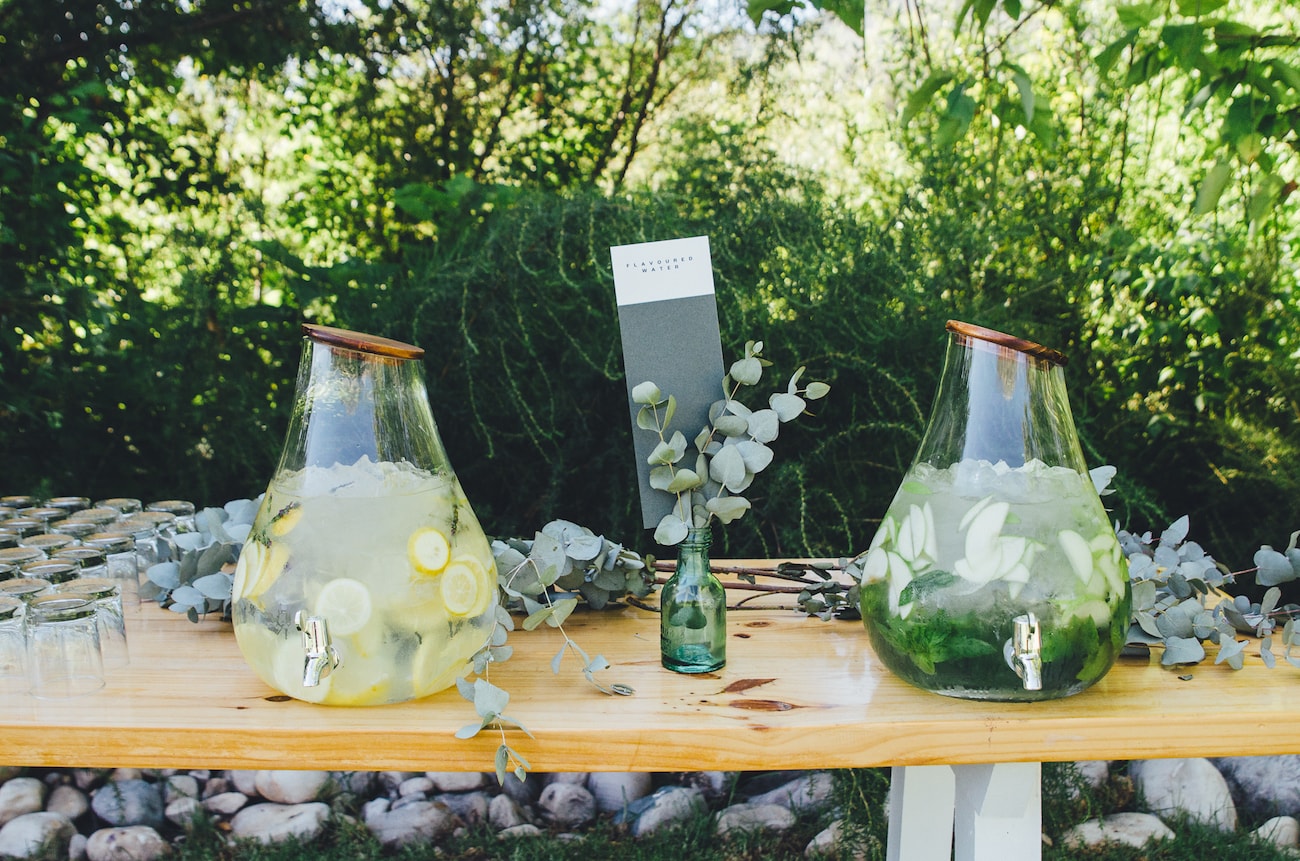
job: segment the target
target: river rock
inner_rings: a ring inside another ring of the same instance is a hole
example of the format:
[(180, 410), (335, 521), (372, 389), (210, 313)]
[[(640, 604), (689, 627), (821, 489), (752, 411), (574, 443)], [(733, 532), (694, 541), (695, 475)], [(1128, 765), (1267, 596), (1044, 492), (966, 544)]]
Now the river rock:
[(20, 775), (22, 772), (22, 767), (16, 766), (8, 766), (0, 765), (0, 784)]
[(77, 831), (72, 822), (60, 814), (41, 811), (22, 814), (8, 821), (0, 829), (0, 857), (10, 857), (22, 859), (35, 858), (43, 848), (47, 848), (53, 857), (67, 857), (69, 844)]
[(160, 786), (140, 778), (129, 778), (111, 781), (95, 791), (92, 797), (91, 805), (96, 815), (108, 825), (122, 827), (136, 825), (143, 825), (155, 828), (162, 827), (165, 822), (163, 796)]
[(462, 820), (466, 825), (476, 825), (487, 820), (490, 800), (487, 794), (483, 792), (472, 792), (468, 793), (443, 793), (433, 797), (432, 801), (443, 805)]
[(528, 819), (519, 803), (509, 796), (503, 793), (493, 797), (488, 806), (488, 822), (494, 828), (499, 831), (527, 823)]
[[(224, 777), (234, 789), (248, 796), (258, 795), (256, 782), (258, 772), (254, 770), (227, 770)], [(225, 788), (220, 791), (227, 791)]]
[(812, 859), (831, 857), (845, 861), (866, 861), (867, 855), (863, 847), (844, 844), (844, 821), (838, 818), (813, 838), (805, 848), (804, 853), (805, 858)]
[(76, 833), (69, 842), (68, 851), (69, 861), (86, 861), (87, 855), (88, 836), (81, 833)]
[(41, 780), (33, 777), (15, 777), (0, 785), (0, 827), (19, 816), (44, 810), (46, 787)]
[(387, 849), (397, 848), (415, 843), (436, 842), (450, 833), (461, 824), (460, 820), (444, 806), (427, 800), (392, 810), (374, 813), (363, 820), (366, 826), (380, 843)]
[(1214, 825), (1225, 831), (1236, 829), (1237, 813), (1226, 780), (1208, 759), (1200, 758), (1135, 761), (1131, 763), (1129, 772), (1137, 792), (1151, 813), (1182, 813), (1202, 823)]
[(1062, 844), (1067, 847), (1078, 848), (1092, 847), (1107, 843), (1115, 843), (1139, 849), (1152, 839), (1165, 840), (1174, 839), (1175, 835), (1158, 817), (1146, 813), (1126, 812), (1111, 815), (1103, 818), (1086, 821), (1072, 828), (1062, 836)]
[(651, 774), (642, 772), (625, 773), (611, 772), (598, 772), (589, 774), (586, 786), (596, 801), (597, 809), (602, 812), (615, 812), (621, 810), (631, 803), (650, 794), (653, 787), (653, 779)]
[(200, 793), (200, 786), (196, 777), (186, 774), (168, 776), (162, 783), (164, 803), (169, 804), (181, 797), (198, 798)]
[(435, 789), (441, 793), (448, 793), (471, 792), (482, 788), (487, 785), (487, 779), (485, 774), (478, 772), (427, 772), (424, 776), (432, 782)]
[(256, 794), (270, 802), (291, 805), (320, 800), (330, 783), (330, 773), (325, 771), (291, 770), (261, 770), (256, 773), (255, 780)]
[(291, 839), (310, 842), (320, 835), (330, 814), (329, 806), (320, 802), (289, 804), (266, 802), (246, 807), (239, 811), (231, 821), (232, 832), (237, 838), (250, 839), (265, 844), (277, 843)]
[(1286, 849), (1294, 849), (1300, 846), (1300, 820), (1290, 816), (1278, 816), (1264, 822), (1254, 833), (1257, 839), (1262, 842)]
[(1227, 780), (1238, 808), (1242, 813), (1258, 820), (1278, 816), (1300, 816), (1300, 755), (1278, 755), (1223, 758), (1215, 761), (1215, 765)]
[(596, 802), (591, 793), (582, 785), (564, 782), (552, 782), (544, 788), (537, 804), (546, 820), (562, 828), (570, 828), (586, 824), (596, 817)]
[(50, 812), (60, 813), (70, 820), (77, 820), (90, 809), (89, 797), (74, 785), (64, 784), (55, 787), (51, 790), (45, 804), (45, 809)]
[(171, 849), (170, 845), (155, 829), (145, 826), (103, 828), (90, 835), (85, 848), (87, 861), (153, 861), (170, 853)]
[(652, 833), (663, 827), (682, 822), (708, 809), (702, 790), (694, 787), (666, 786), (629, 806), (625, 817), (616, 817), (614, 821), (619, 822), (623, 818), (629, 819), (632, 836), (638, 838)]
[(539, 836), (543, 833), (540, 828), (535, 825), (528, 823), (524, 823), (500, 831), (497, 836), (499, 840), (504, 840), (518, 838), (534, 837)]
[(797, 813), (822, 809), (830, 803), (833, 789), (833, 780), (830, 773), (818, 771), (803, 775), (781, 786), (759, 795), (750, 797), (748, 803), (755, 805), (779, 804)]
[(397, 793), (399, 797), (415, 795), (426, 795), (435, 789), (435, 784), (433, 780), (426, 776), (421, 776), (410, 778), (402, 782), (397, 788)]
[(718, 814), (716, 824), (717, 836), (724, 837), (734, 832), (745, 832), (767, 830), (782, 832), (792, 827), (796, 821), (795, 814), (787, 807), (781, 804), (767, 803), (759, 804), (743, 803), (730, 806)]
[(715, 804), (723, 801), (735, 779), (736, 774), (731, 772), (717, 771), (697, 771), (682, 773), (676, 776), (674, 783), (680, 786), (697, 789), (701, 791), (705, 800), (710, 804)]
[(205, 799), (201, 803), (202, 808), (209, 813), (222, 816), (230, 816), (242, 809), (248, 804), (249, 798), (242, 793), (235, 791), (230, 791), (215, 795)]
[(164, 810), (164, 815), (168, 822), (183, 828), (188, 828), (193, 824), (196, 817), (201, 817), (203, 813), (202, 802), (195, 798), (180, 797), (168, 804)]

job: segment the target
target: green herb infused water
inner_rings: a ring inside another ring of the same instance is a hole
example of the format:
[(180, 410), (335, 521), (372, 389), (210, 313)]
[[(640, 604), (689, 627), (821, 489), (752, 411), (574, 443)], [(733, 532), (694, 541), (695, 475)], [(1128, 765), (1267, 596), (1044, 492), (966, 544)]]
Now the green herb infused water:
[[(885, 665), (909, 683), (940, 693), (976, 699), (1047, 699), (1077, 693), (1100, 679), (1110, 668), (1126, 638), (1130, 607), (1126, 562), (1090, 479), (1066, 467), (1048, 467), (1037, 461), (1013, 470), (1004, 463), (964, 462), (942, 470), (921, 462), (908, 473), (866, 556), (860, 606), (876, 652)], [(1015, 617), (1033, 612), (1041, 633), (1041, 688), (1028, 691), (1006, 656)]]
[(1049, 699), (1078, 693), (1105, 676), (1126, 640), (1131, 602), (1126, 561), (1084, 462), (1065, 390), (1064, 355), (1038, 344), (963, 322), (950, 321), (948, 346), (936, 401), (918, 452), (861, 563), (861, 612), (876, 653), (891, 671), (916, 686), (945, 695), (975, 699), (1023, 701)]

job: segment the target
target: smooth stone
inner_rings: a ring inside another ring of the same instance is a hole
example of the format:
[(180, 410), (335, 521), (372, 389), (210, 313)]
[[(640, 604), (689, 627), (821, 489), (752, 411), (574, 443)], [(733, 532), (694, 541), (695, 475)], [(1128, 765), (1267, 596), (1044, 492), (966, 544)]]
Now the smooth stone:
[[(225, 777), (214, 777), (205, 782), (199, 797), (205, 799), (229, 791), (238, 791), (242, 794), (248, 795), (251, 793), (246, 793), (239, 789), (235, 782)], [(254, 782), (247, 782), (253, 789), (252, 795), (256, 795)]]
[(422, 794), (415, 794), (402, 796), (392, 801), (387, 809), (396, 810), (404, 807), (429, 801), (428, 797)]
[(420, 776), (404, 780), (397, 788), (397, 793), (399, 797), (414, 795), (426, 795), (435, 789), (434, 781), (426, 776)]
[(54, 787), (50, 792), (45, 803), (45, 809), (49, 812), (59, 813), (65, 816), (70, 820), (76, 820), (88, 812), (90, 808), (90, 802), (88, 797), (83, 791), (72, 785), (65, 784)]
[(524, 823), (504, 829), (498, 832), (497, 837), (499, 840), (516, 838), (535, 837), (541, 835), (543, 832), (538, 826), (528, 823)]
[(845, 861), (866, 861), (867, 856), (864, 848), (855, 846), (845, 846), (840, 844), (843, 838), (844, 822), (837, 819), (812, 839), (805, 848), (804, 853), (805, 858), (813, 859), (825, 857), (831, 857)]
[(239, 811), (230, 822), (232, 833), (239, 838), (254, 840), (263, 844), (271, 844), (293, 839), (303, 842), (310, 842), (320, 835), (330, 814), (329, 806), (320, 802), (289, 804), (267, 802), (246, 807)]
[(441, 793), (469, 792), (481, 789), (487, 785), (487, 775), (477, 772), (427, 772), (424, 776), (432, 781), (434, 788)]
[(461, 824), (457, 817), (443, 806), (429, 801), (424, 801), (393, 810), (376, 814), (366, 819), (365, 824), (377, 840), (387, 849), (397, 848), (415, 843), (435, 842), (450, 834)]
[(486, 821), (489, 808), (489, 798), (485, 792), (473, 792), (471, 793), (446, 793), (435, 796), (431, 799), (434, 803), (441, 803), (468, 825), (474, 825)]
[(330, 783), (330, 772), (303, 770), (261, 770), (256, 773), (255, 782), (256, 794), (269, 801), (282, 804), (299, 804), (319, 800), (325, 792)]
[(590, 774), (586, 772), (557, 772), (545, 775), (543, 783), (547, 785), (558, 783), (586, 785)]
[(1281, 848), (1289, 849), (1300, 847), (1300, 821), (1291, 816), (1278, 816), (1264, 822), (1254, 833), (1257, 839), (1265, 843)]
[(76, 833), (69, 842), (68, 851), (69, 861), (85, 861), (87, 854), (88, 836), (80, 833)]
[(699, 788), (689, 787), (666, 786), (636, 803), (639, 808), (631, 825), (632, 837), (640, 837), (652, 833), (662, 827), (675, 824), (690, 818), (707, 809), (707, 803), (703, 792)]
[(755, 805), (777, 804), (796, 812), (804, 812), (822, 809), (831, 802), (833, 790), (833, 778), (828, 772), (811, 772), (770, 791), (748, 799), (748, 803)]
[(391, 803), (388, 798), (380, 797), (366, 802), (361, 809), (361, 817), (363, 822), (368, 822), (370, 818), (387, 812), (390, 808)]
[(256, 782), (258, 772), (254, 770), (228, 770), (225, 774), (225, 778), (234, 789), (248, 796), (258, 795)]
[(18, 766), (0, 766), (0, 783), (3, 783), (15, 777), (19, 776), (22, 772), (22, 767)]
[(565, 782), (555, 782), (549, 784), (544, 788), (538, 801), (538, 805), (544, 817), (553, 824), (563, 828), (570, 828), (582, 825), (594, 819), (596, 815), (596, 802), (591, 793), (582, 785)]
[(491, 799), (488, 805), (488, 823), (495, 829), (500, 831), (524, 824), (528, 821), (520, 804), (508, 795), (504, 794), (498, 794)]
[(1300, 816), (1300, 755), (1234, 757), (1218, 759), (1213, 762), (1227, 780), (1239, 810), (1244, 814), (1258, 820), (1276, 816)]
[(109, 781), (116, 782), (131, 780), (145, 780), (145, 775), (143, 769), (122, 767), (113, 769), (108, 777)]
[(1199, 758), (1135, 761), (1130, 764), (1129, 773), (1136, 791), (1150, 812), (1157, 814), (1166, 813), (1182, 813), (1195, 820), (1228, 831), (1235, 829), (1237, 822), (1237, 812), (1226, 780), (1208, 759)]
[(236, 791), (231, 791), (218, 794), (205, 799), (201, 803), (202, 808), (209, 813), (225, 816), (233, 815), (246, 806), (249, 802), (248, 796)]
[(164, 801), (167, 805), (181, 797), (198, 798), (200, 793), (199, 781), (193, 776), (185, 774), (168, 776), (163, 782), (163, 791)]
[(89, 836), (86, 846), (86, 856), (89, 861), (153, 861), (170, 853), (172, 847), (156, 830), (147, 826), (131, 826), (119, 828), (114, 827), (97, 830)]
[(155, 828), (162, 827), (165, 821), (162, 793), (159, 785), (137, 778), (129, 778), (121, 781), (111, 781), (94, 792), (91, 805), (96, 815), (108, 825), (120, 827), (136, 825), (144, 825)]
[(72, 822), (60, 814), (41, 811), (23, 814), (8, 821), (0, 829), (0, 857), (33, 858), (44, 848), (48, 848), (50, 855), (54, 857), (67, 857), (70, 842), (77, 832)]
[(384, 792), (396, 796), (398, 788), (405, 780), (422, 775), (418, 773), (395, 771), (381, 771), (374, 774), (374, 779), (377, 784)]
[(786, 831), (796, 823), (796, 816), (789, 808), (781, 804), (772, 803), (754, 804), (749, 802), (730, 806), (719, 813), (716, 822), (716, 834), (720, 837), (724, 837), (733, 832), (748, 832), (761, 830)]
[(168, 822), (183, 828), (187, 828), (191, 826), (196, 818), (202, 816), (202, 804), (197, 798), (180, 797), (165, 806), (164, 815)]
[(33, 777), (15, 777), (0, 785), (0, 826), (23, 815), (38, 812), (44, 809), (47, 787), (41, 780)]
[(602, 812), (615, 812), (623, 809), (633, 802), (650, 794), (653, 788), (653, 777), (650, 773), (640, 772), (621, 773), (617, 772), (596, 772), (589, 775), (586, 786), (595, 799), (598, 810)]
[(351, 771), (353, 772), (334, 772), (331, 776), (332, 780), (342, 791), (351, 793), (358, 796), (369, 796), (373, 793), (376, 783), (374, 774), (369, 772)]
[(1105, 843), (1115, 843), (1136, 848), (1140, 848), (1152, 840), (1170, 840), (1175, 838), (1175, 833), (1157, 817), (1146, 813), (1127, 812), (1110, 815), (1098, 820), (1089, 820), (1075, 826), (1062, 835), (1062, 845), (1075, 848), (1092, 847)]

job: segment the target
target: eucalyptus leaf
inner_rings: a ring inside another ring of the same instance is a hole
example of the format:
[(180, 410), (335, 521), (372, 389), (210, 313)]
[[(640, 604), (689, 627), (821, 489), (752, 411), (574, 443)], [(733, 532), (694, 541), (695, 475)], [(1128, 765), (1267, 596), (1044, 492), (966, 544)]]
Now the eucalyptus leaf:
[(206, 597), (202, 592), (193, 586), (189, 585), (182, 585), (174, 589), (171, 594), (171, 599), (175, 604), (183, 606), (192, 606), (196, 607), (201, 606), (205, 603)]
[(710, 478), (731, 490), (739, 489), (745, 478), (746, 469), (743, 457), (735, 446), (725, 446), (710, 460), (709, 473)]
[(818, 400), (828, 395), (830, 391), (830, 386), (823, 382), (813, 382), (808, 385), (804, 392), (804, 396), (809, 400)]
[(500, 715), (505, 709), (509, 701), (509, 694), (504, 690), (481, 678), (474, 681), (474, 706), (477, 713), (484, 718)]
[(636, 424), (639, 429), (650, 431), (656, 431), (660, 430), (661, 426), (658, 419), (657, 413), (653, 407), (649, 406), (645, 406), (638, 410), (636, 417)]
[(1270, 546), (1264, 544), (1254, 555), (1254, 563), (1257, 567), (1256, 582), (1263, 586), (1269, 587), (1288, 582), (1296, 578), (1296, 573), (1287, 557)]
[(739, 416), (723, 414), (713, 424), (714, 428), (725, 436), (730, 437), (738, 437), (746, 435), (749, 429), (749, 424), (747, 420)]
[(706, 509), (725, 525), (741, 517), (751, 506), (750, 502), (744, 497), (732, 495), (730, 496), (709, 498), (705, 505)]
[(1161, 660), (1162, 665), (1167, 666), (1198, 663), (1205, 658), (1205, 652), (1201, 642), (1194, 638), (1174, 637), (1167, 637), (1165, 643), (1165, 648)]
[(634, 386), (632, 390), (632, 399), (634, 403), (648, 405), (659, 404), (662, 400), (662, 392), (656, 384), (650, 381), (646, 381)]
[(665, 546), (671, 546), (681, 543), (686, 537), (689, 528), (687, 523), (675, 514), (670, 513), (662, 518), (654, 533), (654, 540), (659, 544)]
[(229, 574), (218, 572), (197, 578), (192, 585), (207, 598), (219, 601), (227, 601), (231, 599), (233, 577)]
[(742, 385), (751, 386), (756, 384), (760, 381), (762, 374), (762, 364), (757, 358), (749, 357), (734, 362), (730, 369), (729, 374), (733, 380)]
[(769, 406), (775, 411), (782, 422), (788, 422), (796, 418), (803, 413), (806, 407), (806, 402), (803, 398), (791, 393), (773, 393), (769, 399)]
[(755, 410), (748, 418), (747, 431), (754, 440), (763, 443), (771, 442), (778, 437), (780, 428), (780, 420), (776, 411), (772, 409)]
[(774, 453), (772, 449), (763, 443), (751, 440), (747, 440), (738, 443), (736, 447), (740, 454), (747, 471), (751, 473), (760, 473), (774, 460)]
[(162, 562), (151, 566), (145, 571), (148, 580), (165, 590), (172, 590), (180, 585), (180, 567), (178, 563), (172, 562)]

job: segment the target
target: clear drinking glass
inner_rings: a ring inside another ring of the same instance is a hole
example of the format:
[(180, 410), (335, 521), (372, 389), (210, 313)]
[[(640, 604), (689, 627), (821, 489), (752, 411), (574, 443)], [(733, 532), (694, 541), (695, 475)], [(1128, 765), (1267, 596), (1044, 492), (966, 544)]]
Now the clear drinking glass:
[(170, 514), (174, 519), (174, 529), (179, 532), (187, 532), (194, 531), (195, 527), (194, 519), (196, 510), (194, 503), (188, 501), (171, 499), (152, 502), (147, 504), (145, 508), (145, 512), (159, 512)]
[(143, 508), (141, 500), (133, 498), (111, 498), (95, 501), (93, 509), (110, 509), (116, 512), (119, 518), (126, 517), (141, 512)]
[(96, 532), (82, 539), (83, 546), (100, 550), (106, 555), (107, 577), (120, 583), (125, 600), (139, 601), (139, 578), (144, 568), (140, 565), (134, 540), (130, 534), (115, 532)]
[(96, 606), (98, 629), (104, 666), (105, 670), (112, 670), (129, 665), (129, 654), (127, 644), (127, 634), (120, 591), (118, 582), (104, 578), (79, 578), (55, 586), (55, 594), (73, 595), (90, 601)]
[(59, 551), (78, 544), (77, 539), (69, 535), (45, 533), (37, 535), (30, 536), (20, 539), (18, 546), (39, 549), (45, 556), (50, 556)]
[(93, 602), (77, 596), (51, 594), (33, 598), (26, 607), (27, 663), (31, 694), (39, 698), (69, 698), (94, 692), (102, 688), (105, 682), (96, 608)]
[(108, 577), (106, 555), (101, 549), (83, 546), (76, 546), (59, 551), (50, 558), (61, 561), (72, 562), (78, 565), (80, 569), (80, 578), (95, 578)]
[(80, 567), (74, 562), (49, 559), (40, 560), (23, 564), (20, 568), (23, 577), (27, 579), (38, 579), (55, 585), (75, 579), (80, 575)]
[(18, 598), (7, 596), (0, 596), (0, 693), (7, 698), (27, 691), (28, 687), (26, 668), (26, 638), (24, 630), (24, 602)]

